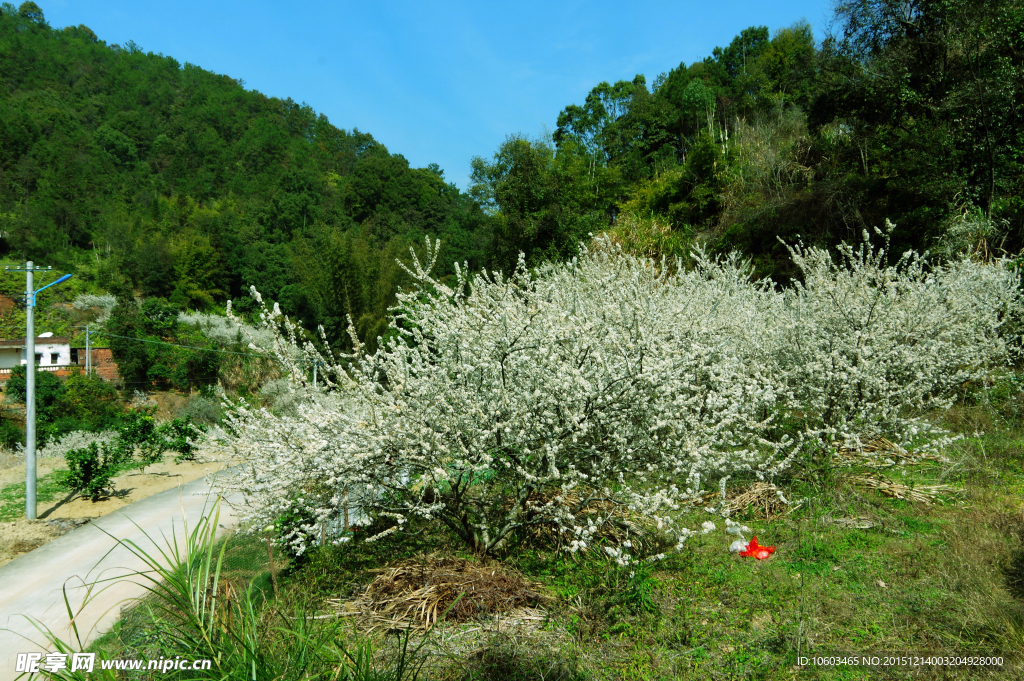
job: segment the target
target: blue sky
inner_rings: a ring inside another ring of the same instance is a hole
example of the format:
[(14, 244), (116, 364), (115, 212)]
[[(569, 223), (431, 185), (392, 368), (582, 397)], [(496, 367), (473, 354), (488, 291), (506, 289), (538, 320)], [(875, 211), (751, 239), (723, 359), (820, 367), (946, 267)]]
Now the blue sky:
[(554, 129), (558, 112), (568, 104), (582, 102), (589, 90), (601, 81), (629, 80), (642, 72), (651, 84), (659, 73), (706, 57), (716, 45), (726, 46), (742, 28), (764, 24), (774, 31), (806, 18), (820, 41), (829, 23), (831, 0), (798, 0), (782, 3), (744, 1), (629, 3), (561, 1), (514, 3), (480, 2), (276, 2), (228, 0), (37, 0), (52, 27), (86, 24), (108, 43), (136, 42), (141, 48), (244, 80), (247, 88), (309, 104), (339, 127), (366, 131), (417, 168), (438, 162), (447, 179), (466, 189), (473, 155), (490, 157), (509, 133), (522, 133), (532, 138)]

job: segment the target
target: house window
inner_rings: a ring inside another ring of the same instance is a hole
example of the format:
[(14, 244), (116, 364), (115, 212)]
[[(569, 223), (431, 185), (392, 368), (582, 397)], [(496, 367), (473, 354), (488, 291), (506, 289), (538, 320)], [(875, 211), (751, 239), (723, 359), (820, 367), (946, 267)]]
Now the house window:
[(76, 365), (79, 363), (79, 354), (77, 348), (73, 348), (69, 351), (71, 356), (70, 361), (71, 364)]
[(42, 353), (35, 353), (35, 364), (37, 365), (41, 365), (42, 363)]
[(59, 353), (50, 353), (50, 364), (53, 365), (57, 365), (59, 362)]

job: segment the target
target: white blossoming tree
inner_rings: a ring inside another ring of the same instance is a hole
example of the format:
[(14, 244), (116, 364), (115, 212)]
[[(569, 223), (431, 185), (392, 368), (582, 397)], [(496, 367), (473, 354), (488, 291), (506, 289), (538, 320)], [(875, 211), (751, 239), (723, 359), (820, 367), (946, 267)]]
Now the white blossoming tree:
[(928, 411), (948, 408), (960, 387), (983, 380), (1018, 353), (1020, 335), (1002, 332), (1008, 321), (1019, 322), (1022, 309), (1019, 275), (1002, 263), (982, 264), (965, 257), (938, 265), (914, 252), (906, 252), (892, 265), (887, 264), (889, 237), (894, 226), (887, 222), (885, 230), (875, 230), (884, 240), (883, 248), (872, 249), (867, 232), (859, 249), (842, 244), (836, 260), (823, 248), (790, 247), (791, 255), (803, 278), (781, 294), (784, 303), (779, 311), (770, 362), (792, 391), (793, 405), (824, 436), (848, 442), (867, 432), (882, 433), (907, 445), (923, 434), (937, 434), (934, 426), (922, 417)]
[[(1013, 343), (1001, 333), (1001, 324), (1021, 313), (1018, 276), (1005, 267), (961, 261), (933, 267), (911, 253), (891, 267), (866, 241), (859, 251), (844, 246), (838, 265), (823, 249), (796, 247), (791, 252), (804, 280), (786, 292), (750, 278), (750, 267), (735, 255), (716, 260), (696, 251), (696, 267), (669, 276), (665, 265), (623, 254), (603, 240), (567, 264), (546, 265), (531, 275), (522, 264), (510, 278), (484, 272), (468, 280), (460, 269), (453, 288), (429, 275), (438, 249), (428, 239), (425, 263), (412, 255), (413, 290), (399, 294), (393, 322), (397, 335), (373, 355), (364, 355), (356, 337), (353, 355), (322, 356), (279, 311), (264, 311), (264, 326), (275, 334), (262, 351), (276, 355), (295, 385), (297, 411), (280, 416), (239, 403), (230, 412), (231, 450), (245, 464), (223, 486), (244, 493), (252, 527), (262, 528), (286, 515), (295, 520), (286, 539), (298, 553), (350, 508), (395, 519), (395, 532), (413, 516), (439, 521), (476, 552), (496, 552), (516, 532), (541, 523), (559, 527), (571, 551), (588, 546), (615, 507), (646, 516), (681, 542), (694, 531), (679, 525), (677, 510), (711, 480), (724, 491), (729, 476), (770, 477), (786, 469), (801, 446), (827, 447), (829, 438), (855, 439), (865, 430), (882, 430), (907, 442), (927, 427), (920, 410), (946, 406), (962, 382), (981, 378), (1009, 356)], [(307, 368), (316, 362), (323, 378), (319, 390), (309, 384)]]
[[(230, 486), (245, 493), (258, 527), (299, 504), (308, 510), (308, 523), (291, 537), (297, 549), (346, 503), (404, 522), (413, 516), (439, 520), (474, 550), (493, 553), (516, 531), (536, 523), (554, 523), (566, 534), (570, 549), (585, 547), (606, 517), (592, 512), (596, 504), (626, 507), (682, 538), (689, 533), (676, 525), (673, 511), (700, 488), (703, 479), (745, 471), (769, 476), (786, 467), (795, 445), (789, 438), (772, 436), (778, 396), (774, 380), (754, 369), (731, 338), (744, 323), (741, 307), (753, 309), (748, 289), (741, 297), (736, 262), (704, 262), (701, 270), (669, 278), (651, 263), (604, 247), (565, 264), (546, 266), (532, 276), (522, 264), (511, 278), (484, 273), (451, 289), (429, 275), (437, 247), (428, 241), (428, 265), (413, 257), (414, 290), (400, 295), (395, 317), (400, 336), (372, 356), (323, 357), (307, 343), (305, 359), (321, 363), (331, 392), (313, 392), (294, 357), (295, 331), (272, 346), (308, 399), (296, 417), (279, 417), (241, 405), (232, 412), (233, 450), (247, 464)], [(276, 308), (265, 315), (271, 329), (281, 315)]]

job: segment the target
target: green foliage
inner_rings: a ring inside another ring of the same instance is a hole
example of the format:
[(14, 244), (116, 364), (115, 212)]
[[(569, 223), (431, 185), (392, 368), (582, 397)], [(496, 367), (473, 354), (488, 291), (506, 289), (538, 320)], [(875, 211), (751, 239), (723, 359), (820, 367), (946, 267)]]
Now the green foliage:
[[(62, 408), (61, 401), (64, 391), (63, 381), (53, 373), (37, 370), (35, 377), (35, 405), (37, 417), (41, 422), (48, 422), (54, 420), (60, 413)], [(27, 380), (26, 376), (27, 370), (25, 365), (20, 365), (13, 368), (6, 386), (7, 397), (13, 402), (24, 403), (26, 398)]]
[[(38, 444), (43, 445), (47, 441), (75, 430), (99, 431), (112, 426), (116, 421), (120, 413), (116, 390), (111, 386), (97, 377), (91, 377), (78, 372), (63, 380), (51, 372), (36, 370), (36, 409)], [(26, 395), (26, 365), (13, 368), (6, 387), (7, 399), (13, 402), (24, 402)]]
[[(113, 638), (120, 644), (111, 654), (101, 648), (99, 659), (144, 657), (172, 660), (184, 650), (197, 659), (211, 660), (211, 669), (189, 670), (187, 678), (226, 681), (267, 681), (283, 679), (329, 678), (338, 681), (417, 681), (428, 658), (422, 651), (428, 636), (413, 644), (410, 631), (401, 632), (386, 658), (375, 650), (373, 642), (348, 632), (345, 620), (324, 621), (303, 598), (270, 603), (254, 580), (232, 589), (226, 568), (228, 543), (239, 540), (216, 541), (220, 509), (214, 508), (191, 527), (186, 525), (183, 536), (171, 536), (150, 552), (130, 540), (119, 540), (120, 546), (134, 555), (146, 567), (128, 577), (141, 583), (148, 593), (132, 611), (130, 620), (122, 620)], [(77, 625), (72, 621), (70, 629), (76, 640), (71, 644), (40, 624), (35, 623), (48, 640), (48, 649), (63, 653), (85, 649)], [(63, 678), (85, 681), (99, 676), (112, 681), (117, 677), (114, 671), (101, 671), (97, 661), (95, 673), (65, 672)], [(158, 670), (140, 672), (139, 679), (182, 678), (187, 676)]]
[(596, 85), (582, 105), (570, 105), (560, 113), (554, 138), (560, 153), (570, 142), (584, 149), (594, 169), (574, 182), (581, 187), (603, 171), (614, 171), (617, 182), (581, 204), (582, 209), (633, 212), (641, 219), (654, 218), (686, 233), (694, 227), (707, 229), (712, 245), (723, 252), (738, 247), (757, 262), (758, 272), (784, 282), (795, 273), (787, 269), (777, 236), (836, 246), (889, 219), (900, 226), (893, 240), (894, 253), (937, 246), (947, 255), (963, 245), (963, 216), (981, 214), (969, 241), (984, 257), (1018, 250), (1024, 242), (1024, 205), (1018, 196), (1024, 168), (1020, 162), (1024, 114), (1013, 98), (1024, 83), (1024, 67), (1019, 59), (1024, 15), (1014, 3), (1003, 0), (981, 6), (962, 0), (903, 3), (889, 1), (837, 4), (835, 33), (817, 47), (809, 25), (801, 22), (772, 33), (765, 26), (745, 28), (728, 46), (716, 48), (709, 58), (662, 73), (648, 92), (644, 78)]
[(200, 395), (196, 397), (193, 397), (185, 407), (184, 418), (197, 426), (197, 427), (202, 428), (219, 423), (223, 415), (219, 401), (212, 397), (204, 395)]
[(157, 428), (157, 437), (163, 441), (163, 446), (170, 450), (178, 453), (175, 459), (176, 462), (195, 460), (197, 448), (194, 443), (189, 441), (199, 436), (205, 429), (203, 425), (193, 423), (190, 418), (187, 416), (162, 423)]
[(95, 376), (89, 376), (82, 372), (76, 372), (65, 380), (59, 402), (59, 413), (66, 418), (71, 418), (83, 425), (85, 430), (98, 431), (111, 427), (121, 413), (117, 390), (110, 384)]
[(68, 451), (64, 456), (68, 466), (66, 474), (60, 479), (60, 484), (69, 491), (78, 492), (96, 502), (108, 491), (111, 480), (119, 471), (120, 453), (107, 446), (94, 442), (86, 447)]
[(134, 465), (139, 467), (140, 471), (149, 465), (159, 462), (168, 445), (150, 412), (142, 409), (135, 409), (122, 415), (117, 428), (117, 435), (113, 444), (113, 456), (118, 465), (125, 466)]
[(108, 490), (112, 478), (124, 470), (136, 467), (140, 470), (161, 460), (164, 452), (169, 450), (178, 452), (177, 461), (195, 459), (195, 446), (187, 440), (196, 435), (198, 430), (188, 419), (177, 419), (161, 424), (155, 422), (151, 413), (145, 410), (134, 410), (121, 415), (117, 422), (116, 435), (112, 442), (100, 444), (93, 442), (87, 447), (71, 450), (64, 455), (70, 469), (60, 483), (68, 490), (80, 492), (95, 502)]
[[(140, 304), (133, 299), (121, 298), (112, 312), (106, 328), (111, 332), (110, 346), (126, 391), (141, 387), (174, 388), (187, 391), (192, 386), (215, 382), (221, 355), (201, 348), (216, 350), (215, 344), (208, 339), (200, 327), (178, 323), (179, 306), (157, 298), (146, 299)], [(181, 345), (192, 347), (174, 347)]]
[(518, 136), (509, 136), (490, 162), (476, 156), (472, 162), (473, 196), (484, 205), (495, 211), (494, 224), (493, 266), (506, 272), (513, 271), (520, 252), (525, 253), (528, 264), (533, 265), (545, 260), (562, 260), (574, 254), (579, 243), (603, 224), (604, 211), (600, 206), (601, 196), (607, 193), (605, 186), (611, 181), (609, 172), (596, 173), (596, 160), (587, 157), (583, 143), (574, 141), (558, 152), (544, 141), (533, 142)]
[[(834, 245), (890, 218), (899, 226), (893, 248), (954, 247), (957, 215), (984, 215), (987, 253), (1024, 246), (1024, 201), (1021, 197), (1024, 114), (1014, 98), (1024, 84), (1021, 57), (1024, 13), (1008, 0), (979, 5), (962, 0), (929, 0), (911, 5), (887, 1), (837, 4), (834, 33), (818, 46), (808, 24), (748, 27), (705, 59), (681, 64), (649, 83), (646, 76), (595, 85), (582, 102), (562, 109), (550, 142), (510, 136), (490, 159), (474, 158), (472, 190), (462, 194), (435, 164), (417, 169), (361, 131), (339, 129), (308, 106), (246, 90), (242, 82), (130, 46), (107, 45), (85, 26), (52, 29), (32, 1), (0, 11), (0, 60), (4, 65), (0, 123), (0, 255), (42, 258), (76, 273), (75, 286), (160, 299), (184, 309), (217, 310), (230, 298), (244, 315), (253, 311), (244, 294), (252, 284), (309, 329), (323, 324), (330, 342), (348, 350), (347, 317), (371, 351), (387, 332), (388, 312), (404, 274), (393, 264), (427, 235), (443, 240), (439, 275), (450, 278), (454, 262), (509, 271), (522, 250), (529, 264), (570, 257), (589, 233), (612, 227), (623, 210), (660, 221), (686, 238), (703, 229), (718, 250), (740, 247), (758, 263), (758, 272), (787, 280), (777, 235)], [(133, 383), (185, 389), (217, 372), (209, 358), (165, 357), (122, 343), (119, 351)], [(25, 320), (16, 312), (0, 320), (5, 336), (18, 336)], [(124, 335), (157, 340), (161, 334), (148, 330)], [(131, 325), (122, 313), (115, 325)]]
[[(313, 328), (324, 323), (334, 341), (347, 342), (332, 294), (319, 301), (309, 283), (334, 276), (335, 258), (302, 259), (307, 242), (319, 240), (306, 229), (342, 233), (365, 252), (365, 262), (347, 276), (375, 300), (353, 299), (353, 318), (371, 344), (384, 327), (394, 291), (393, 257), (402, 257), (427, 234), (444, 240), (441, 275), (450, 273), (454, 260), (479, 268), (488, 263), (489, 219), (472, 200), (446, 181), (440, 167), (414, 168), (364, 132), (340, 130), (308, 106), (246, 90), (243, 83), (139, 48), (107, 45), (85, 26), (50, 29), (33, 3), (0, 13), (0, 58), (5, 86), (0, 106), (0, 254), (64, 264), (88, 290), (114, 290), (129, 298), (141, 293), (188, 309), (217, 310), (230, 298), (244, 298), (252, 285)], [(131, 365), (131, 380), (181, 388), (192, 384), (196, 368), (157, 362), (144, 372)]]
[(653, 576), (654, 566), (650, 563), (638, 563), (630, 570), (626, 583), (626, 588), (621, 591), (621, 601), (635, 614), (653, 614), (659, 612), (659, 607), (653, 597), (660, 585)]
[(24, 430), (8, 419), (4, 418), (0, 420), (0, 446), (9, 449), (14, 449), (18, 443), (23, 443), (25, 439), (25, 435)]

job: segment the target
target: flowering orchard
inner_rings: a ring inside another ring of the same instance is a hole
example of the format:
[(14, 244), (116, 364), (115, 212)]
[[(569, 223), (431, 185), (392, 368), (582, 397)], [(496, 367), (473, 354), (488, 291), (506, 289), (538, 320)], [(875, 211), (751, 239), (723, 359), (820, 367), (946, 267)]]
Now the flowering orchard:
[[(791, 250), (805, 281), (784, 293), (765, 281), (752, 281), (748, 266), (736, 255), (716, 260), (695, 252), (696, 267), (669, 275), (665, 265), (623, 254), (601, 239), (572, 261), (527, 271), (522, 261), (511, 276), (485, 272), (469, 279), (459, 268), (453, 288), (430, 276), (438, 248), (428, 240), (425, 263), (412, 256), (413, 290), (399, 294), (394, 316), (395, 337), (373, 355), (364, 354), (356, 338), (354, 354), (323, 356), (309, 342), (299, 345), (297, 328), (275, 308), (262, 314), (275, 340), (260, 350), (274, 353), (290, 375), (300, 405), (293, 415), (277, 415), (239, 401), (230, 411), (230, 450), (245, 463), (223, 486), (244, 493), (252, 528), (263, 528), (285, 516), (294, 519), (283, 538), (299, 554), (350, 508), (393, 519), (393, 533), (414, 517), (439, 521), (476, 552), (496, 552), (516, 533), (539, 523), (559, 528), (570, 551), (588, 547), (617, 507), (646, 517), (680, 544), (694, 532), (680, 524), (678, 509), (710, 483), (724, 489), (731, 475), (768, 479), (787, 469), (800, 449), (837, 438), (855, 439), (864, 428), (887, 429), (906, 440), (927, 430), (912, 410), (947, 405), (954, 387), (983, 375), (1010, 355), (999, 325), (1021, 309), (1016, 275), (1002, 267), (963, 262), (931, 268), (912, 254), (890, 267), (866, 241), (860, 251), (845, 249), (838, 265), (822, 250), (798, 247)], [(320, 364), (321, 387), (310, 386), (304, 367)]]

